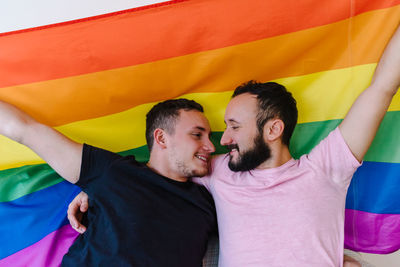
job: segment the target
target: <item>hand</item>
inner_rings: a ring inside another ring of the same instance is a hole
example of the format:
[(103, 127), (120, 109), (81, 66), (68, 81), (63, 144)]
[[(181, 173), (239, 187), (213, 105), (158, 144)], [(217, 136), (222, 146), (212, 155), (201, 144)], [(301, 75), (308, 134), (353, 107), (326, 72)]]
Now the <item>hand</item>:
[(82, 218), (85, 212), (87, 212), (88, 208), (88, 195), (82, 191), (82, 192), (77, 195), (69, 205), (68, 207), (67, 216), (70, 223), (73, 229), (82, 234), (86, 231), (86, 227), (82, 223), (81, 225)]
[(344, 254), (344, 258), (343, 267), (362, 267), (361, 263), (360, 263), (355, 259), (349, 256), (345, 255)]

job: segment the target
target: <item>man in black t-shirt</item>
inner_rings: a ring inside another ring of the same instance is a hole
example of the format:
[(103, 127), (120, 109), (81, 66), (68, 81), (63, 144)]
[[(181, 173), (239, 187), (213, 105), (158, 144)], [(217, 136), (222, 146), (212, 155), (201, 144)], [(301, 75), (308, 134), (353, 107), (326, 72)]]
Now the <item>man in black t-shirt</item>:
[(102, 149), (76, 143), (49, 127), (39, 123), (13, 106), (0, 101), (0, 133), (29, 147), (45, 160), (57, 172), (65, 179), (80, 186), (90, 199), (88, 218), (89, 228), (72, 246), (63, 259), (62, 266), (201, 266), (208, 239), (216, 230), (216, 217), (214, 204), (212, 198), (206, 189), (187, 180), (195, 176), (203, 176), (208, 173), (210, 155), (215, 149), (209, 138), (210, 134), (210, 126), (203, 113), (203, 109), (198, 103), (184, 99), (165, 101), (154, 106), (147, 115), (146, 126), (146, 137), (150, 152), (150, 158), (147, 164), (138, 163), (132, 156), (124, 157)]

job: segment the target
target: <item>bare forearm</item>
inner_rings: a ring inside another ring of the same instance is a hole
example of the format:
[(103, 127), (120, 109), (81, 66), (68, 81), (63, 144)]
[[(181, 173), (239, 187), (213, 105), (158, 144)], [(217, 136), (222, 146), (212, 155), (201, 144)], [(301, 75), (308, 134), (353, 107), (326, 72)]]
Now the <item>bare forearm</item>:
[(367, 151), (390, 104), (400, 85), (400, 29), (398, 28), (386, 48), (379, 62), (371, 84), (357, 99), (342, 122), (339, 127), (342, 134), (348, 146), (356, 158), (361, 161)]
[(74, 142), (57, 131), (50, 127), (40, 123), (35, 120), (27, 114), (15, 107), (7, 103), (0, 101), (0, 134), (29, 147), (43, 159), (57, 172), (65, 179), (73, 183), (75, 183), (79, 178), (80, 167), (82, 151), (82, 145)]
[(37, 123), (35, 120), (12, 105), (4, 102), (0, 100), (0, 134), (1, 134), (11, 139), (20, 143), (24, 144), (24, 138), (28, 127)]
[(400, 28), (398, 28), (394, 34), (385, 49), (378, 64), (376, 69), (372, 80), (372, 84), (381, 90), (385, 91), (393, 96), (397, 91), (400, 85)]

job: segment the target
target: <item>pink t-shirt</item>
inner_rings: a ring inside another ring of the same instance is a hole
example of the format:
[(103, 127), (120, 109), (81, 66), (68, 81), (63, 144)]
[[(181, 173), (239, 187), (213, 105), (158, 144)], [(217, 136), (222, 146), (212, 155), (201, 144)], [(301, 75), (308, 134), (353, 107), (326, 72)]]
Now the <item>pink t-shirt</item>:
[(199, 183), (205, 185), (214, 197), (217, 211), (220, 241), (219, 266), (226, 267), (272, 266), (297, 267), (305, 266), (312, 267), (342, 266), (343, 256), (344, 230), (344, 214), (346, 193), (353, 174), (360, 164), (354, 157), (343, 139), (339, 129), (336, 129), (307, 155), (302, 156), (299, 160), (292, 159), (283, 165), (276, 168), (260, 170), (256, 169), (249, 172), (232, 172), (228, 167), (228, 156), (222, 155), (215, 158), (212, 164), (212, 174), (206, 177), (193, 179)]

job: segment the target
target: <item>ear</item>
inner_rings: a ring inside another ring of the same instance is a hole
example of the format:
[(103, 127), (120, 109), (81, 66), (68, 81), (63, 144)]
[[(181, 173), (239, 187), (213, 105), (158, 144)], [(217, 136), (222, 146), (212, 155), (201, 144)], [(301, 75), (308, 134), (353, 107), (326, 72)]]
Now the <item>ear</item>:
[(154, 145), (158, 145), (161, 149), (163, 149), (167, 147), (167, 140), (166, 132), (162, 129), (158, 128), (154, 131), (153, 135), (154, 139)]
[(269, 142), (274, 141), (281, 138), (283, 133), (284, 128), (284, 124), (282, 120), (280, 119), (270, 119), (264, 126), (264, 139)]

